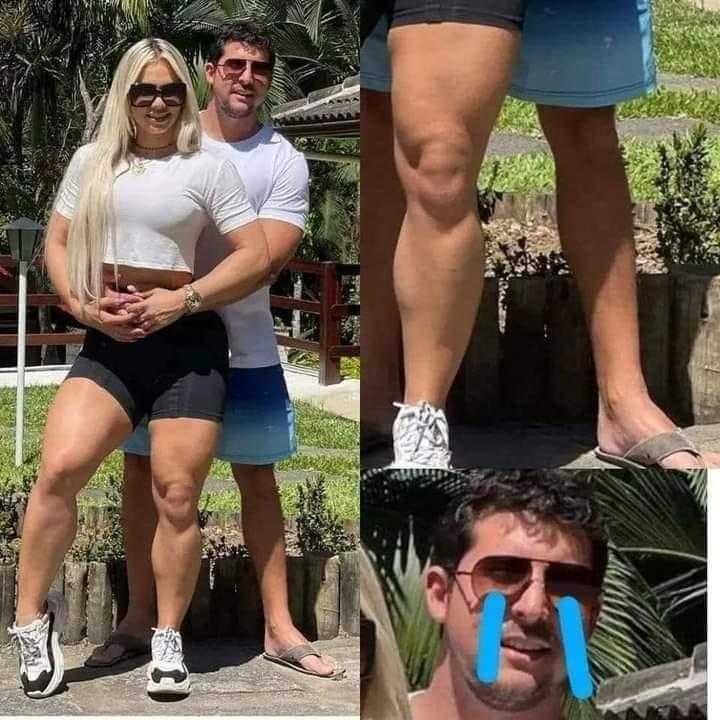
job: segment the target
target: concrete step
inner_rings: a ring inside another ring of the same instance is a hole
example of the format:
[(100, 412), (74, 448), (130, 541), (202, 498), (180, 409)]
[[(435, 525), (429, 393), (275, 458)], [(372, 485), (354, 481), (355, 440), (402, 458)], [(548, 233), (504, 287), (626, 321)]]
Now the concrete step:
[(307, 715), (354, 716), (359, 715), (359, 638), (341, 637), (333, 640), (314, 643), (320, 650), (333, 656), (346, 670), (346, 677), (338, 681), (320, 680), (266, 661), (261, 657), (262, 647), (241, 644), (238, 640), (221, 638), (200, 642), (189, 642), (185, 648), (186, 663), (192, 676), (193, 692), (188, 698), (168, 704), (151, 700), (146, 693), (145, 660), (130, 661), (108, 669), (89, 669), (82, 666), (93, 647), (86, 643), (64, 647), (66, 689), (51, 697), (41, 700), (29, 700), (21, 690), (14, 651), (9, 647), (0, 648), (0, 715), (15, 717), (40, 714), (49, 716), (104, 715), (143, 716), (154, 715), (303, 716)]

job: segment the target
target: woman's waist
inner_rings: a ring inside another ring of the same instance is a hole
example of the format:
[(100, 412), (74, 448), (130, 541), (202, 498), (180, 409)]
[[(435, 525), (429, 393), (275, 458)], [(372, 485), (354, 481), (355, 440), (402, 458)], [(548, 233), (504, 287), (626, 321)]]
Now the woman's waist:
[(121, 264), (117, 266), (117, 279), (113, 264), (105, 263), (103, 267), (103, 278), (106, 285), (117, 291), (125, 291), (128, 286), (133, 285), (139, 293), (156, 288), (163, 288), (172, 290), (180, 288), (189, 283), (193, 280), (193, 275), (190, 271), (136, 267)]

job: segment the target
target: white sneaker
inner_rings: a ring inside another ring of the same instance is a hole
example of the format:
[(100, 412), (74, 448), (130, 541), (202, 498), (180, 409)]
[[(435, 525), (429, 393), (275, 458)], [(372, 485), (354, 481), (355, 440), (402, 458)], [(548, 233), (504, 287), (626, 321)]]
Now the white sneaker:
[(393, 424), (393, 435), (395, 459), (390, 469), (412, 469), (417, 468), (440, 469), (451, 469), (450, 461), (451, 455), (449, 448), (449, 427), (444, 411), (435, 407), (424, 401), (421, 405), (395, 404), (400, 410)]
[(184, 663), (182, 647), (182, 639), (180, 633), (171, 628), (161, 629), (153, 628), (154, 632), (151, 645), (152, 651), (152, 659), (147, 668), (147, 691), (150, 696), (175, 695), (186, 696), (190, 694), (191, 688), (189, 673)]
[(53, 591), (48, 594), (46, 612), (44, 616), (25, 626), (19, 627), (15, 624), (8, 630), (18, 648), (20, 676), (25, 694), (31, 698), (42, 698), (50, 696), (62, 681), (64, 670), (64, 659), (60, 647), (60, 639), (67, 616), (67, 611), (64, 598), (59, 592)]

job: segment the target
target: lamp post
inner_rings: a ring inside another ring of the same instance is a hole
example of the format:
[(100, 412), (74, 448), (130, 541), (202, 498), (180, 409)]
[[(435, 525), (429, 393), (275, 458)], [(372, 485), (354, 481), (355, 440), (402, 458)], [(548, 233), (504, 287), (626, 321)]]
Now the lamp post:
[(17, 365), (15, 466), (20, 467), (23, 461), (24, 400), (27, 293), (27, 277), (28, 265), (32, 259), (37, 241), (43, 228), (40, 224), (27, 218), (22, 217), (1, 228), (6, 232), (12, 257), (18, 262), (18, 326)]

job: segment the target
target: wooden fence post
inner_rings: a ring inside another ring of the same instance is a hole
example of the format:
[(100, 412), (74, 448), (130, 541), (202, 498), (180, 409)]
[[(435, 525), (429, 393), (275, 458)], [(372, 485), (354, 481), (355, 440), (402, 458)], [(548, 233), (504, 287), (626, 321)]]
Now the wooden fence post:
[(670, 275), (638, 275), (638, 301), (642, 367), (651, 397), (659, 406), (668, 412), (670, 367), (671, 284)]
[(720, 275), (712, 276), (699, 273), (678, 271), (675, 275), (674, 282), (671, 365), (671, 385), (676, 406), (683, 421), (704, 424), (720, 421), (720, 326)]
[(509, 417), (521, 419), (547, 417), (546, 397), (547, 380), (546, 375), (548, 346), (545, 334), (548, 289), (546, 277), (517, 277), (509, 279), (507, 289), (505, 330), (503, 338), (501, 373), (503, 393), (503, 408)]
[(339, 596), (340, 630), (351, 636), (360, 636), (360, 626), (359, 589), (360, 585), (359, 570), (359, 556), (357, 551), (343, 553), (339, 554), (340, 572), (340, 591)]
[(332, 311), (333, 306), (337, 304), (340, 296), (338, 280), (335, 262), (322, 262), (321, 287), (320, 334), (320, 360), (319, 381), (321, 385), (331, 385), (341, 382), (340, 365), (340, 358), (334, 358), (330, 356), (330, 348), (340, 345), (339, 322), (333, 318)]
[(0, 564), (0, 644), (7, 643), (10, 639), (7, 631), (8, 627), (13, 626), (15, 615), (15, 582), (16, 568), (15, 564)]
[(225, 557), (214, 560), (214, 571), (212, 595), (212, 618), (219, 637), (230, 637), (235, 635), (237, 631), (237, 615), (238, 617), (236, 582), (238, 558), (232, 557)]
[(87, 564), (83, 562), (73, 562), (69, 561), (65, 563), (64, 590), (68, 611), (68, 617), (63, 636), (63, 643), (72, 644), (80, 642), (85, 635), (86, 623), (86, 594)]
[(339, 597), (339, 559), (336, 555), (332, 557), (310, 556), (306, 558), (306, 577), (305, 582), (306, 600), (305, 605), (306, 623), (309, 633), (313, 638), (321, 640), (334, 638), (338, 635), (340, 602)]
[(592, 350), (579, 295), (575, 282), (567, 277), (557, 277), (550, 280), (549, 289), (548, 317), (549, 377), (550, 403), (560, 418), (572, 420), (594, 417), (597, 407), (597, 393), (592, 358)]
[(102, 562), (90, 562), (88, 569), (87, 598), (87, 640), (94, 644), (101, 644), (105, 642), (112, 632), (112, 589), (107, 565)]
[(496, 278), (486, 278), (484, 284), (481, 301), (471, 337), (459, 376), (460, 387), (462, 396), (462, 417), (468, 421), (475, 422), (496, 417), (499, 409), (499, 391), (500, 335), (498, 319), (498, 283)]
[(256, 639), (263, 637), (264, 622), (263, 607), (260, 589), (253, 562), (250, 558), (238, 558), (236, 581), (237, 591), (238, 635)]

